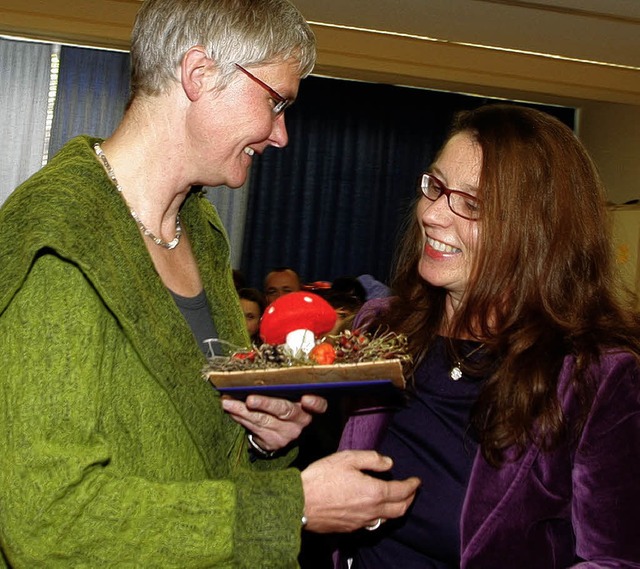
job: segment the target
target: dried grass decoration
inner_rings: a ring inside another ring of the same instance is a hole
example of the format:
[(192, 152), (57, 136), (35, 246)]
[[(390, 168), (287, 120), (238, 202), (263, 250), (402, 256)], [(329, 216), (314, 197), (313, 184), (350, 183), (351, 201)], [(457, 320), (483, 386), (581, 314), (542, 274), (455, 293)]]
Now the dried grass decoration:
[(316, 340), (313, 347), (307, 352), (300, 350), (294, 352), (285, 344), (264, 344), (248, 350), (232, 351), (230, 356), (211, 356), (203, 372), (206, 378), (219, 390), (247, 389), (264, 387), (297, 386), (302, 390), (311, 385), (331, 387), (346, 386), (357, 387), (358, 382), (363, 382), (362, 388), (379, 382), (390, 384), (399, 389), (405, 389), (403, 365), (411, 361), (411, 357), (407, 354), (407, 341), (405, 336), (389, 332), (372, 335), (361, 330), (347, 330), (335, 335), (323, 336)]

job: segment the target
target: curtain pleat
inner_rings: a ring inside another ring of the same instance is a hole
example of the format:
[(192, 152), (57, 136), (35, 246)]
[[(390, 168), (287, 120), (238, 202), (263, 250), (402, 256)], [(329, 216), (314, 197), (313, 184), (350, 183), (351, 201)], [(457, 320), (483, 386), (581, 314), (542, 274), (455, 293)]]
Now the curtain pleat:
[(209, 200), (216, 208), (230, 239), (231, 245), (231, 263), (234, 268), (239, 268), (241, 265), (242, 246), (244, 237), (246, 214), (248, 195), (248, 185), (246, 182), (243, 187), (231, 189), (225, 186), (220, 186), (212, 188), (206, 187), (206, 195)]
[(67, 46), (63, 46), (60, 55), (60, 68), (57, 97), (55, 106), (49, 153), (51, 157), (72, 137), (82, 134), (106, 137), (111, 134), (121, 119), (129, 97), (130, 74), (129, 69), (129, 53)]
[(0, 38), (0, 105), (2, 109), (2, 120), (0, 120), (0, 205), (6, 199), (13, 189), (41, 167), (45, 148), (45, 135), (51, 56), (51, 45)]

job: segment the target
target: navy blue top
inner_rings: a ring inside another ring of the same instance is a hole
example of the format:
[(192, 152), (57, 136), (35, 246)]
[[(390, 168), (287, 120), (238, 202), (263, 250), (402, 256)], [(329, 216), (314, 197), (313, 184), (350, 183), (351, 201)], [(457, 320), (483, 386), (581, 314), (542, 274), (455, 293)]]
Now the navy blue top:
[[(466, 375), (454, 382), (449, 375), (453, 364), (447, 352), (448, 341), (440, 337), (416, 371), (414, 387), (405, 406), (395, 413), (378, 450), (394, 459), (391, 475), (395, 480), (417, 475), (423, 482), (407, 515), (398, 520), (390, 520), (373, 532), (361, 531), (353, 567), (359, 569), (380, 569), (386, 567), (409, 569), (442, 568), (458, 568), (460, 561), (460, 522), (462, 506), (477, 445), (470, 432), (469, 423), (470, 411), (478, 396), (483, 380), (470, 378)], [(476, 360), (478, 343), (470, 341), (456, 341), (456, 347), (462, 355), (470, 354), (469, 359)]]

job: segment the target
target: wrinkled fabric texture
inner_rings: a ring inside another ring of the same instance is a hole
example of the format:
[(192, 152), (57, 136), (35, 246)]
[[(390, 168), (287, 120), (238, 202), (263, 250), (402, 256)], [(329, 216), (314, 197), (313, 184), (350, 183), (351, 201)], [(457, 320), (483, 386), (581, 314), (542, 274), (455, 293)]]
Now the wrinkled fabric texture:
[(384, 298), (390, 296), (391, 290), (388, 286), (374, 278), (372, 275), (364, 274), (357, 277), (357, 279), (364, 287), (366, 294), (366, 301), (378, 298)]
[[(244, 430), (222, 411), (218, 393), (201, 375), (206, 361), (186, 321), (156, 273), (142, 237), (125, 204), (102, 169), (91, 147), (95, 139), (80, 137), (70, 141), (48, 165), (14, 192), (0, 211), (0, 335), (4, 344), (0, 356), (0, 567), (288, 567), (297, 567), (303, 499), (299, 471), (284, 468), (294, 456), (250, 462)], [(220, 337), (240, 347), (249, 343), (232, 279), (227, 238), (214, 207), (195, 193), (183, 205), (180, 219), (191, 240), (207, 296)]]
[[(581, 435), (575, 443), (545, 454), (532, 444), (518, 459), (511, 452), (508, 461), (500, 468), (491, 467), (478, 452), (474, 462), (461, 517), (461, 568), (516, 567), (520, 569), (590, 568), (635, 568), (640, 566), (640, 370), (636, 357), (624, 352), (607, 352), (589, 372), (597, 379), (598, 388)], [(345, 428), (339, 448), (376, 448), (392, 411), (368, 407), (352, 415)], [(574, 360), (567, 356), (559, 376), (558, 393), (564, 412), (575, 417), (577, 403), (571, 380)], [(383, 303), (368, 307), (362, 318), (369, 317), (384, 307)], [(336, 567), (344, 567), (344, 554), (337, 557)]]

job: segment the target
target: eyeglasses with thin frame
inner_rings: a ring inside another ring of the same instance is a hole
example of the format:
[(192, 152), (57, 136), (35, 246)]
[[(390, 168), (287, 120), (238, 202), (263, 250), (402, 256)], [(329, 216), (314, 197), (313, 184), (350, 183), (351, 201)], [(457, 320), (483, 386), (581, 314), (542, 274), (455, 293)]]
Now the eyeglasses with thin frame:
[(458, 190), (452, 190), (448, 188), (436, 177), (432, 174), (426, 173), (422, 175), (421, 186), (422, 195), (434, 203), (443, 193), (447, 198), (447, 202), (449, 207), (453, 213), (465, 219), (475, 221), (479, 219), (480, 215), (480, 207), (481, 203), (479, 199), (472, 195)]
[(287, 99), (279, 94), (279, 93), (267, 84), (255, 76), (242, 66), (236, 63), (235, 66), (251, 79), (268, 92), (273, 100), (274, 104), (272, 111), (275, 117), (281, 115), (294, 101)]

